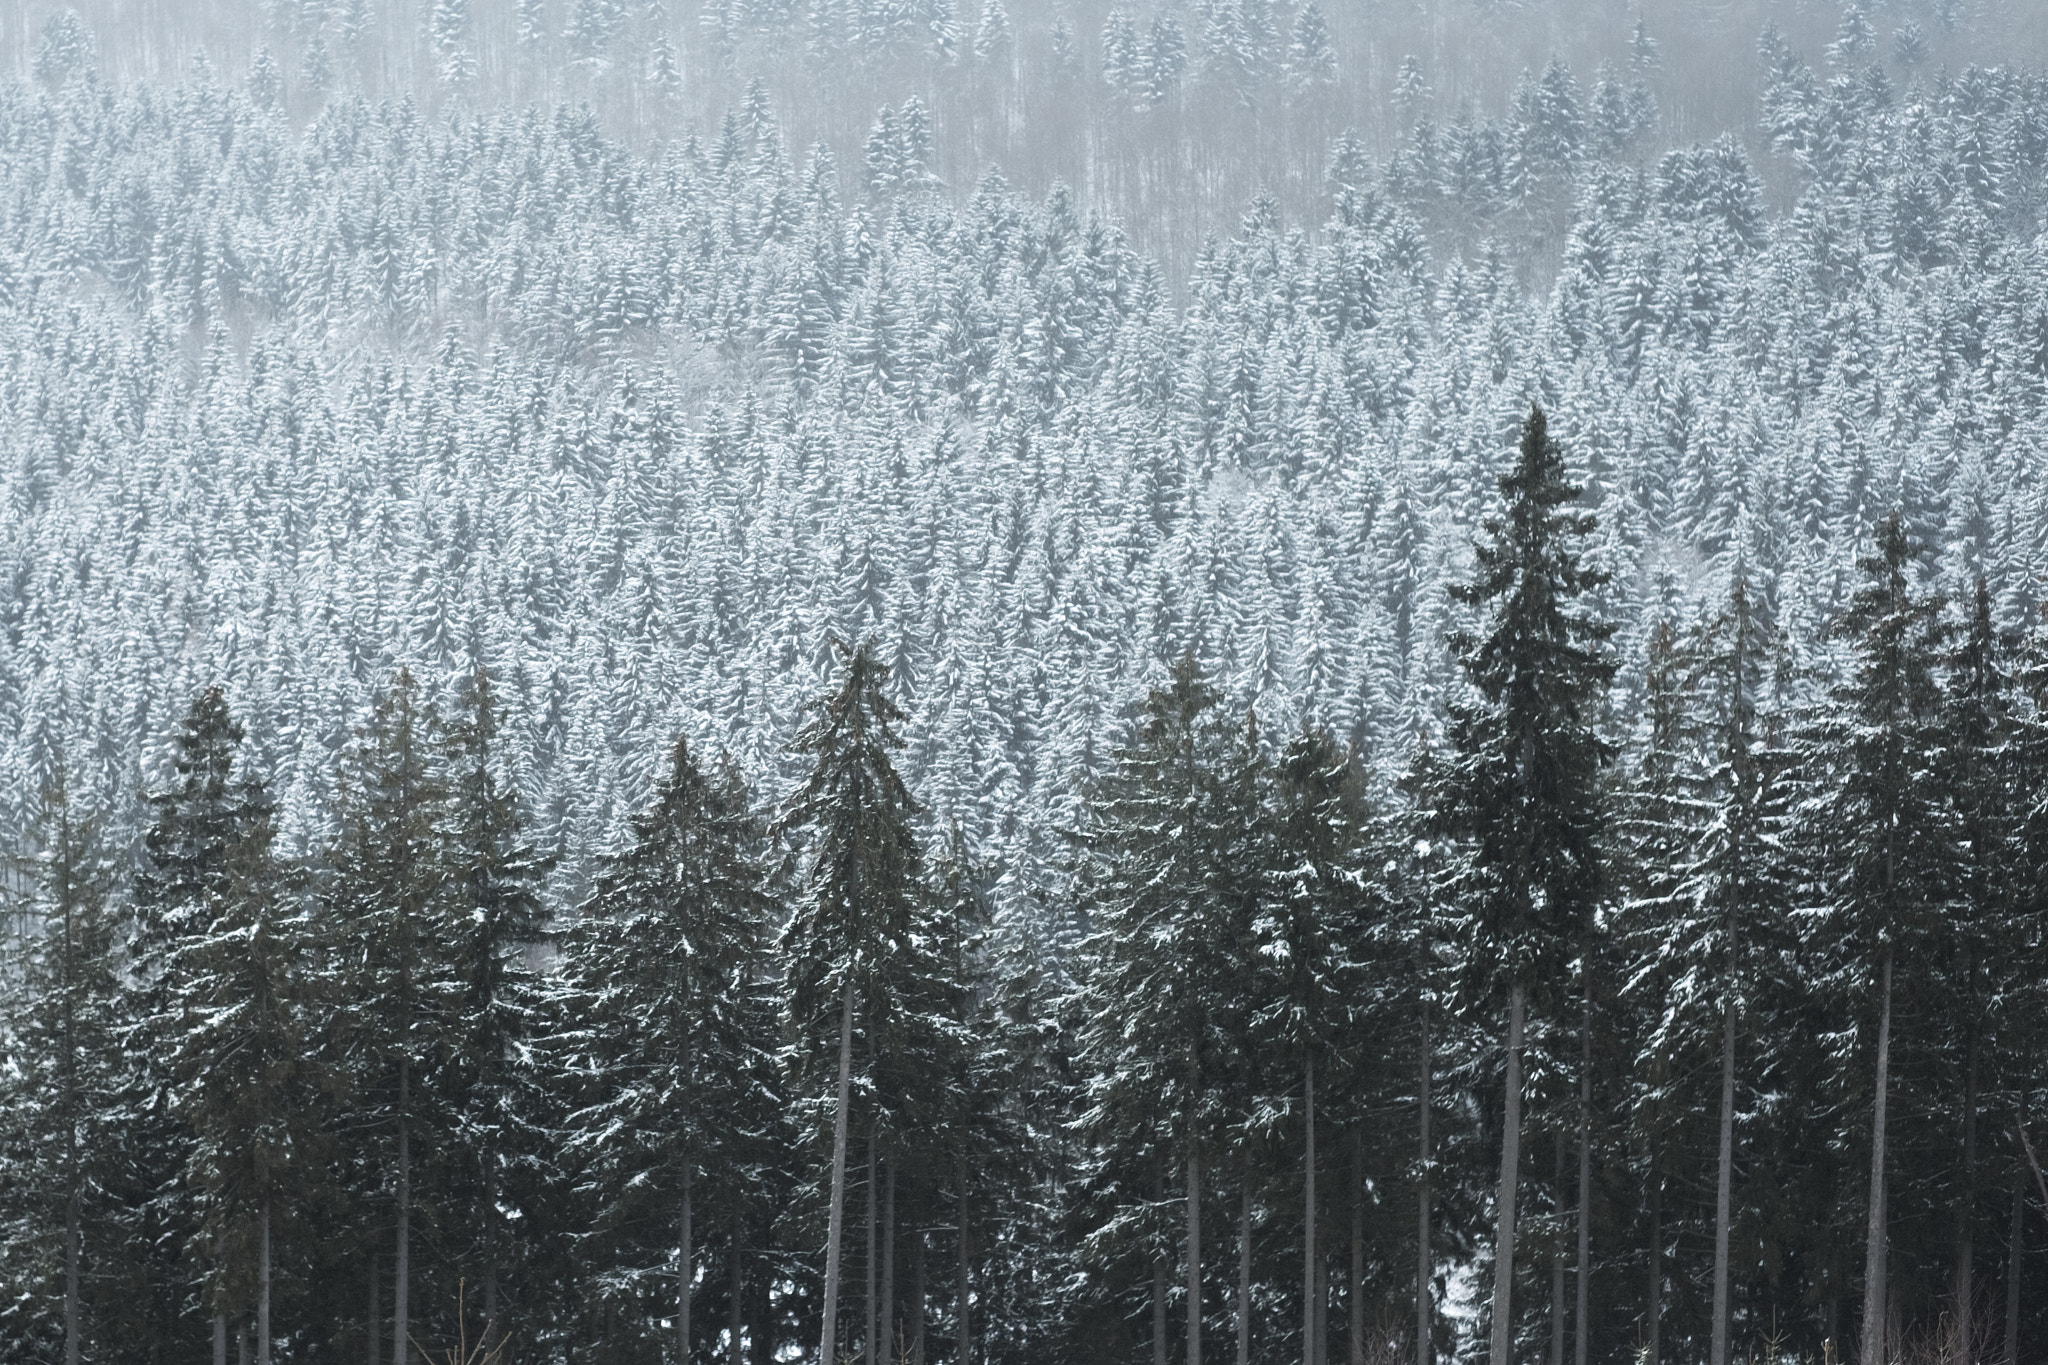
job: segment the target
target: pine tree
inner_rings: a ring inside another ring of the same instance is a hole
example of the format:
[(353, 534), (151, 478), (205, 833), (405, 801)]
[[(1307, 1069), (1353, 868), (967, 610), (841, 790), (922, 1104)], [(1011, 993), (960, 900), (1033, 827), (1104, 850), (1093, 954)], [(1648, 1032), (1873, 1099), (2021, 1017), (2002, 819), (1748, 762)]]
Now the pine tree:
[(393, 1234), (392, 1360), (407, 1359), (412, 1327), (413, 1247), (416, 1177), (426, 1162), (445, 1153), (414, 1150), (452, 1125), (442, 1103), (448, 1096), (451, 1060), (459, 1048), (465, 987), (456, 952), (467, 927), (459, 922), (457, 873), (446, 844), (449, 796), (442, 760), (445, 733), (438, 712), (406, 669), (402, 668), (380, 696), (345, 759), (337, 833), (327, 851), (324, 893), (339, 980), (334, 986), (352, 1002), (351, 1027), (336, 1037), (352, 1089), (351, 1128), (358, 1132), (388, 1131)]
[(630, 843), (601, 862), (595, 890), (564, 943), (568, 1037), (557, 1042), (594, 1092), (591, 1103), (570, 1116), (565, 1147), (598, 1209), (593, 1251), (596, 1262), (612, 1267), (606, 1278), (645, 1300), (656, 1298), (640, 1281), (675, 1276), (671, 1313), (678, 1360), (690, 1359), (697, 1214), (708, 1203), (714, 1225), (740, 1234), (757, 1177), (752, 1165), (775, 1099), (761, 949), (774, 909), (763, 828), (729, 757), (709, 772), (680, 738), (649, 807), (634, 817)]
[(855, 1025), (858, 1016), (870, 1037), (887, 1029), (894, 1003), (888, 990), (893, 962), (908, 950), (921, 884), (921, 854), (910, 821), (918, 808), (889, 757), (902, 743), (894, 729), (904, 718), (885, 692), (889, 674), (870, 639), (850, 648), (838, 647), (846, 662), (839, 683), (817, 700), (793, 744), (793, 752), (813, 757), (814, 767), (777, 822), (778, 829), (808, 831), (802, 895), (778, 948), (784, 963), (788, 1025), (797, 1040), (798, 1065), (811, 1067), (837, 1016), (837, 1064), (820, 1359), (835, 1360)]
[(1827, 703), (1800, 736), (1803, 823), (1826, 913), (1812, 945), (1834, 987), (1852, 999), (1874, 987), (1876, 1011), (1861, 1360), (1882, 1361), (1886, 1343), (1888, 1212), (1886, 1169), (1895, 965), (1918, 960), (1946, 893), (1950, 821), (1935, 778), (1941, 693), (1935, 671), (1941, 643), (1940, 601), (1915, 592), (1909, 576), (1917, 549), (1896, 513), (1876, 525), (1871, 553), (1857, 560), (1863, 579), (1830, 633), (1848, 644), (1850, 673), (1831, 690)]
[(1584, 564), (1580, 547), (1597, 526), (1594, 514), (1569, 508), (1581, 492), (1566, 477), (1562, 451), (1548, 435), (1545, 414), (1535, 407), (1524, 424), (1516, 466), (1499, 481), (1506, 512), (1485, 518), (1486, 540), (1475, 543), (1476, 577), (1451, 589), (1458, 601), (1485, 612), (1484, 634), (1459, 633), (1451, 644), (1475, 696), (1452, 706), (1448, 734), (1452, 749), (1437, 802), (1446, 833), (1461, 844), (1463, 893), (1472, 907), (1472, 977), (1488, 996), (1504, 988), (1510, 1001), (1506, 1046), (1506, 1109), (1498, 1199), (1490, 1361), (1507, 1365), (1512, 1339), (1511, 1297), (1520, 1134), (1521, 1045), (1530, 990), (1565, 979), (1573, 954), (1584, 946), (1605, 878), (1599, 850), (1605, 824), (1600, 775), (1610, 750), (1596, 730), (1598, 707), (1615, 668), (1601, 647), (1614, 628), (1573, 603), (1606, 581), (1606, 573)]

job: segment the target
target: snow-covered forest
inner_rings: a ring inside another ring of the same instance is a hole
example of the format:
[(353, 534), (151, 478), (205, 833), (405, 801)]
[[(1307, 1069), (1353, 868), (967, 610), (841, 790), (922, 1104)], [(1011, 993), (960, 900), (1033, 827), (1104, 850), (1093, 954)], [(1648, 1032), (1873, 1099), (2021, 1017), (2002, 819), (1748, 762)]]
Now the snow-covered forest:
[(263, 5), (18, 7), (0, 34), (0, 1117), (0, 1360), (438, 1361), (464, 1331), (513, 1363), (1469, 1362), (2028, 1361), (2048, 1342), (2048, 245), (2048, 31), (2026, 0), (1703, 5), (1301, 0), (267, 0)]

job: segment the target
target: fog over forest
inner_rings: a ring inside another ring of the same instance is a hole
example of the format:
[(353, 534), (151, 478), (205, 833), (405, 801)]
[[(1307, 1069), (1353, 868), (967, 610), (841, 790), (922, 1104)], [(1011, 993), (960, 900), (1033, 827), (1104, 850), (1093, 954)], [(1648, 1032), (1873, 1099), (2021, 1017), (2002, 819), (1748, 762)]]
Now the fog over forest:
[(285, 0), (23, 4), (0, 16), (0, 1361), (926, 1365), (1591, 1365), (2016, 1365), (2048, 1357), (2048, 5), (2020, 0)]

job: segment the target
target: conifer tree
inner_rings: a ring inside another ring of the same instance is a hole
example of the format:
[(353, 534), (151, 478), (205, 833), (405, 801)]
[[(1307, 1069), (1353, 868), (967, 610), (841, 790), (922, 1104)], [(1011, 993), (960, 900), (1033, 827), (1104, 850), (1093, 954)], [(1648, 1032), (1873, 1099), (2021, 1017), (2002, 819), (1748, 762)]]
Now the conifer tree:
[(1499, 482), (1506, 509), (1484, 519), (1485, 539), (1475, 543), (1476, 576), (1452, 589), (1457, 600), (1484, 613), (1481, 632), (1454, 635), (1451, 645), (1474, 695), (1452, 706), (1448, 733), (1451, 746), (1437, 803), (1446, 832), (1461, 845), (1464, 894), (1473, 907), (1471, 972), (1474, 986), (1490, 997), (1505, 990), (1509, 1008), (1505, 1053), (1505, 1107), (1492, 1302), (1491, 1365), (1507, 1365), (1512, 1341), (1511, 1303), (1521, 1116), (1521, 1050), (1530, 991), (1565, 978), (1574, 952), (1583, 949), (1604, 878), (1599, 846), (1605, 830), (1600, 778), (1610, 750), (1596, 730), (1599, 705), (1615, 669), (1602, 647), (1614, 627), (1574, 603), (1607, 574), (1584, 563), (1582, 546), (1597, 524), (1592, 513), (1571, 508), (1581, 491), (1566, 478), (1563, 452), (1549, 436), (1544, 411), (1534, 407), (1525, 421), (1515, 466)]
[(679, 738), (649, 807), (634, 817), (630, 843), (602, 861), (595, 890), (565, 942), (565, 975), (570, 1036), (562, 1042), (594, 1091), (591, 1103), (569, 1116), (565, 1147), (598, 1209), (594, 1254), (613, 1268), (606, 1277), (654, 1299), (638, 1282), (666, 1276), (673, 1256), (675, 1290), (669, 1300), (678, 1360), (690, 1359), (697, 1212), (707, 1202), (720, 1230), (738, 1236), (757, 1175), (751, 1168), (774, 1098), (767, 1009), (760, 956), (773, 905), (762, 822), (750, 809), (743, 781), (728, 757), (709, 771)]
[(921, 885), (921, 853), (910, 822), (917, 808), (890, 755), (903, 746), (895, 728), (904, 718), (885, 691), (890, 673), (870, 639), (850, 648), (837, 646), (845, 661), (840, 681), (814, 704), (792, 747), (815, 765), (778, 820), (778, 828), (808, 832), (802, 891), (792, 920), (782, 936), (787, 1018), (796, 1038), (800, 1066), (814, 1062), (823, 1040), (836, 1034), (837, 1062), (820, 1359), (835, 1361), (855, 1029), (857, 1016), (871, 1037), (885, 1030), (894, 1006), (888, 989), (894, 960), (907, 953)]

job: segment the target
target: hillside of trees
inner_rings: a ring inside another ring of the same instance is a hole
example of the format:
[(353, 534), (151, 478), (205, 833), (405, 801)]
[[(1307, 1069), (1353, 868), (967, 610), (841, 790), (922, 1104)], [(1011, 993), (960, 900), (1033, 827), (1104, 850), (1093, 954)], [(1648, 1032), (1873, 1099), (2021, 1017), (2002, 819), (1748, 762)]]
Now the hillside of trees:
[[(2048, 877), (2048, 74), (1949, 59), (2002, 34), (2027, 56), (2025, 7), (1809, 5), (1738, 16), (1740, 126), (1714, 124), (1674, 12), (1573, 28), (1546, 4), (1441, 14), (1221, 1), (1129, 11), (1025, 6), (1004, 49), (989, 6), (730, 5), (693, 17), (599, 1), (394, 15), (302, 3), (263, 10), (212, 58), (152, 64), (157, 10), (38, 18), (0, 120), (0, 1358), (44, 1361), (407, 1361), (486, 1331), (508, 1361), (1264, 1362), (2026, 1360), (2048, 1348)], [(1499, 99), (1440, 54), (1498, 22)], [(867, 67), (840, 85), (792, 51), (803, 35)]]

